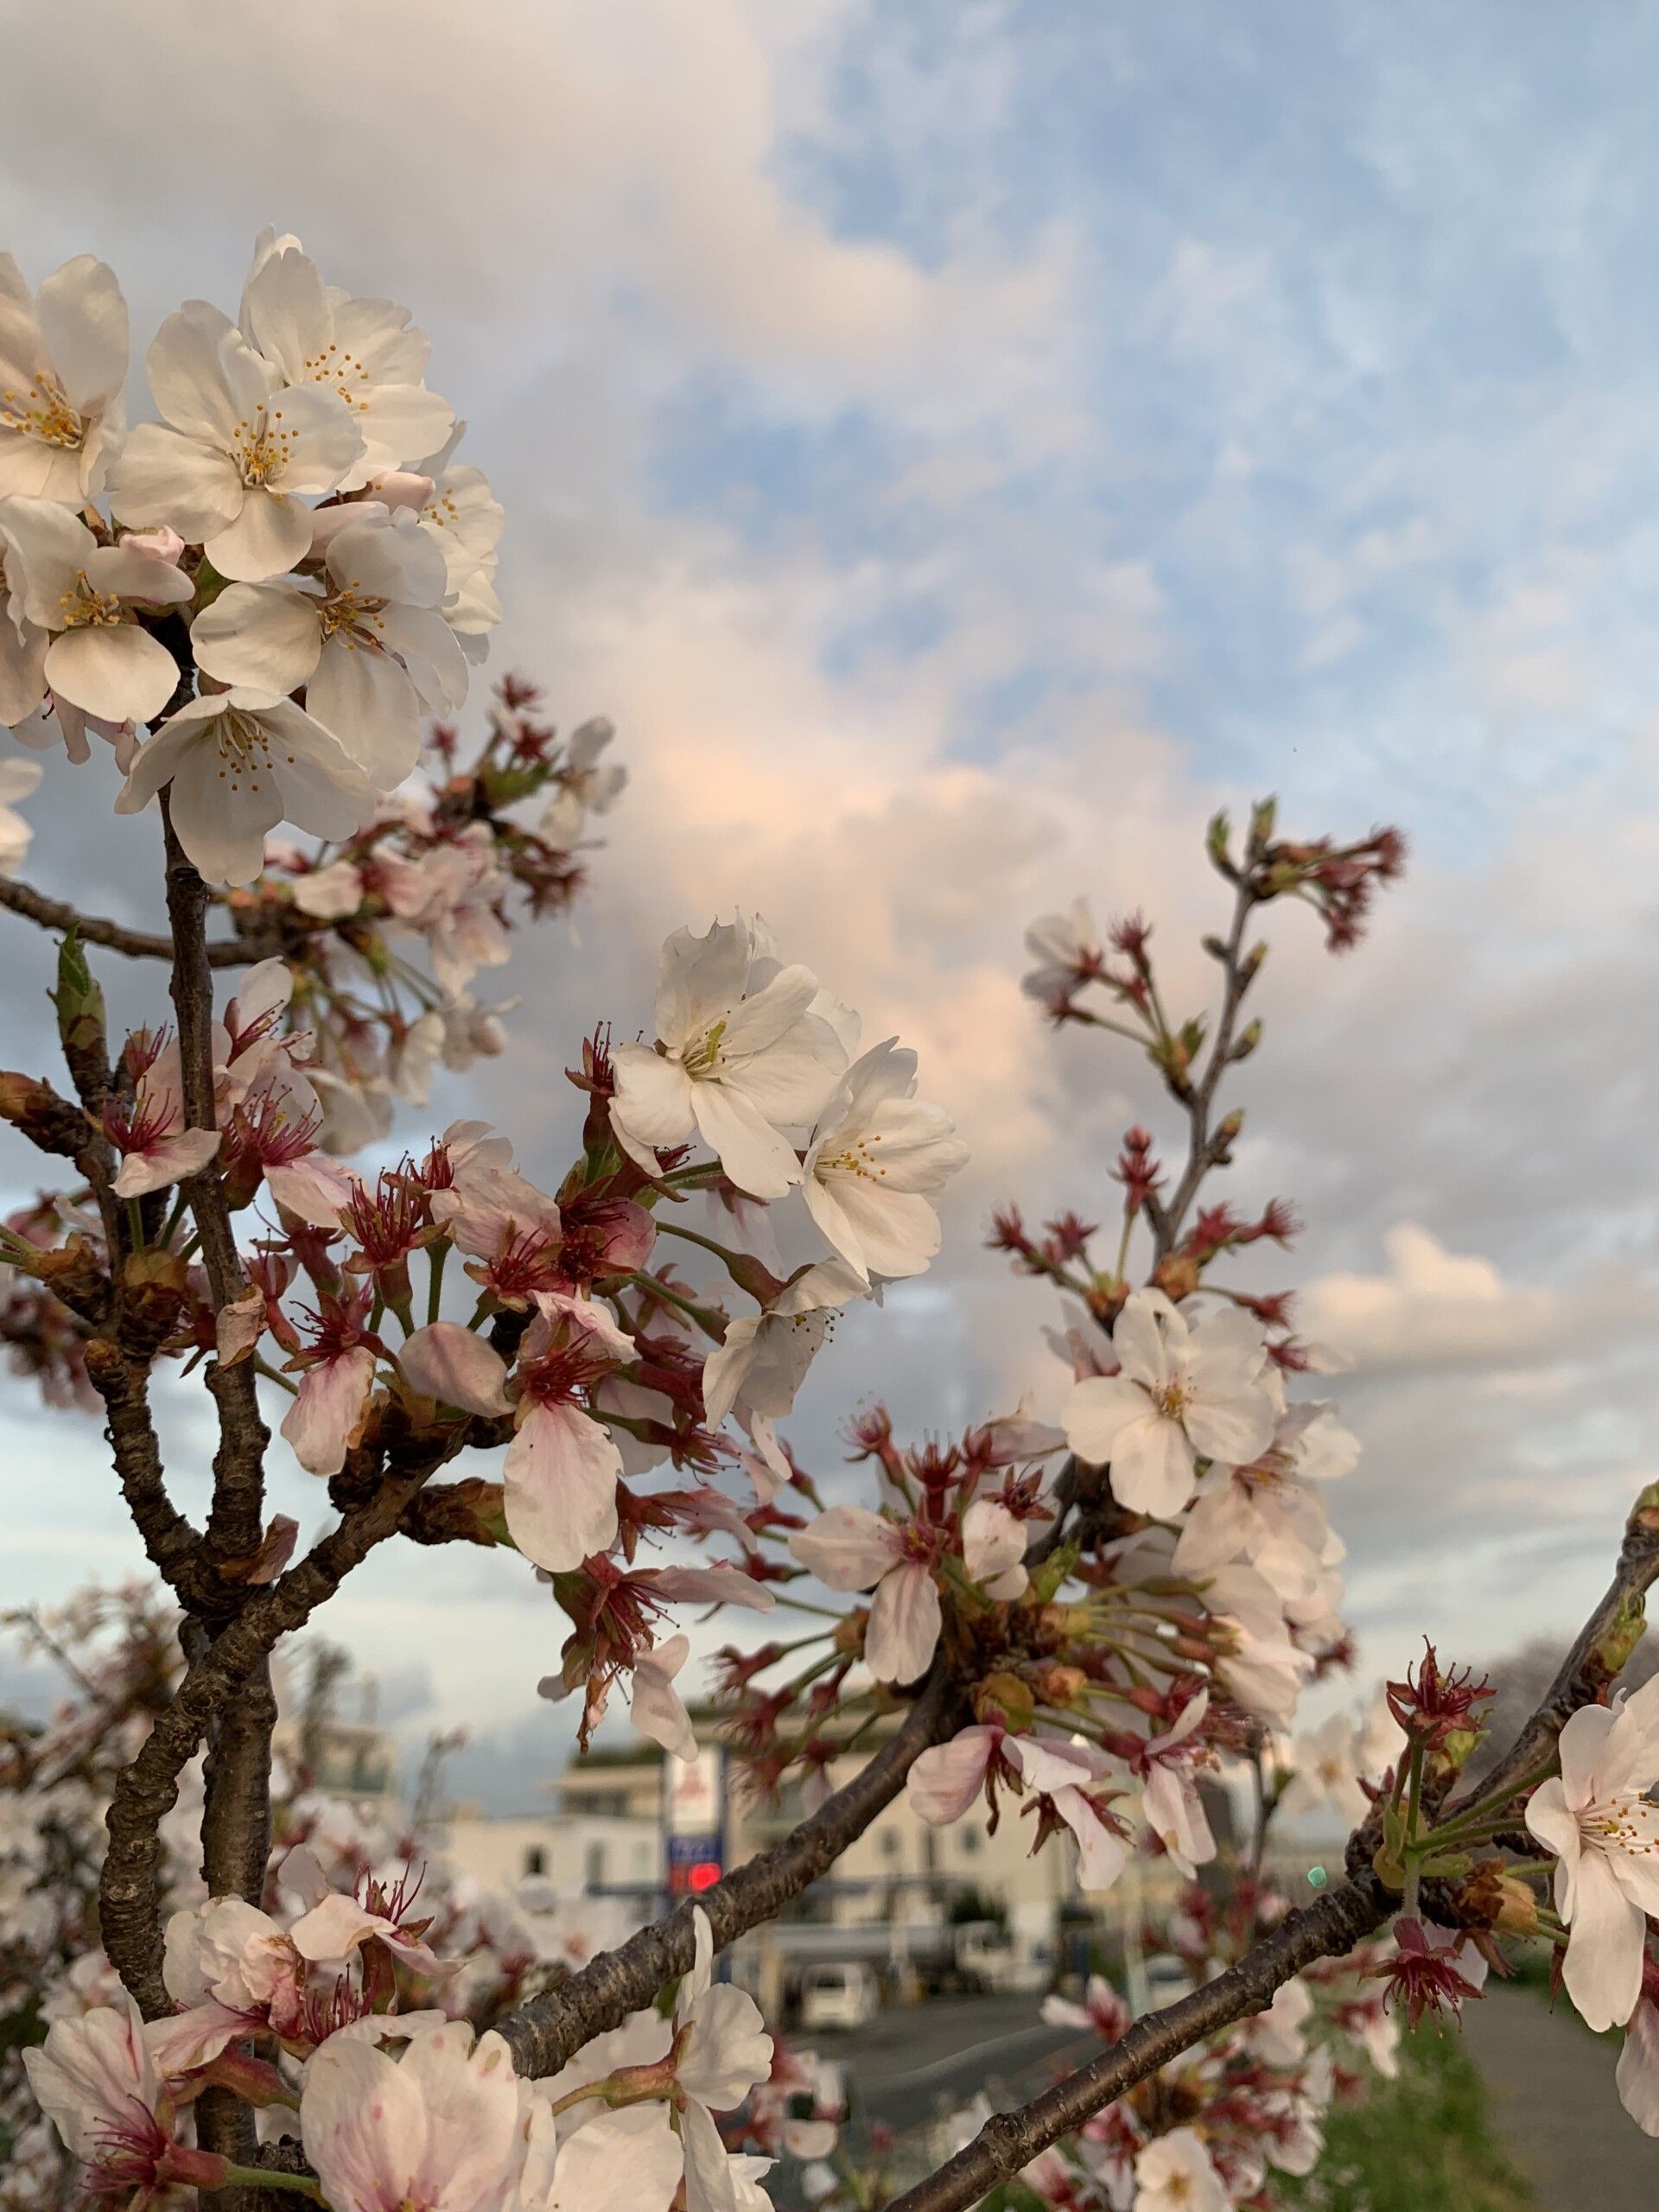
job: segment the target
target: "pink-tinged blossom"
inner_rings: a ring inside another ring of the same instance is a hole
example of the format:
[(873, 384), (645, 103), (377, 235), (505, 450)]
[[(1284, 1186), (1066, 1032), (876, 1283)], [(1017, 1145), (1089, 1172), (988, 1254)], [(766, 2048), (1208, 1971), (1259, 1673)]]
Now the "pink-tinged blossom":
[(633, 1344), (596, 1303), (557, 1294), (537, 1293), (537, 1311), (520, 1349), (517, 1428), (504, 1464), (504, 1511), (515, 1546), (534, 1562), (550, 1572), (569, 1572), (590, 1554), (607, 1549), (617, 1535), (616, 1485), (623, 1469), (615, 1441), (584, 1404), (585, 1394), (613, 1367), (632, 1357)]
[(197, 2152), (174, 2141), (172, 2101), (149, 2045), (149, 2032), (129, 1999), (122, 2008), (103, 2007), (53, 2024), (41, 2046), (24, 2050), (22, 2059), (36, 2100), (82, 2169), (82, 2181), (90, 2195), (141, 2203), (175, 2183), (211, 2190), (223, 2183), (226, 2163), (216, 2154)]
[(1014, 1601), (1024, 1593), (1028, 1578), (1023, 1562), (1027, 1540), (1026, 1528), (999, 1499), (982, 1498), (973, 1501), (963, 1516), (962, 1535), (963, 1560), (969, 1578), (982, 1586), (987, 1596), (1001, 1602)]
[(647, 1172), (656, 1173), (655, 1153), (701, 1135), (738, 1188), (756, 1198), (776, 1198), (802, 1179), (802, 1167), (783, 1130), (810, 1124), (823, 1109), (847, 1067), (847, 1052), (831, 1025), (814, 1008), (820, 995), (817, 978), (803, 966), (779, 968), (741, 916), (733, 925), (715, 925), (701, 938), (682, 929), (664, 947), (655, 1015), (660, 1052), (639, 1043), (616, 1047), (612, 1124), (622, 1145)]
[(1082, 982), (1102, 972), (1105, 963), (1105, 947), (1086, 899), (1079, 897), (1065, 912), (1040, 916), (1027, 929), (1024, 944), (1038, 965), (1021, 979), (1025, 995), (1050, 1007), (1065, 1002)]
[(1110, 1762), (1092, 1745), (1026, 1736), (1010, 1738), (1009, 1752), (1027, 1784), (1052, 1807), (1054, 1816), (1070, 1829), (1077, 1846), (1079, 1887), (1087, 1892), (1100, 1892), (1112, 1887), (1128, 1861), (1128, 1847), (1116, 1826), (1109, 1823), (1090, 1791), (1109, 1770)]
[(635, 1726), (674, 1757), (687, 1762), (697, 1757), (696, 1739), (690, 1718), (673, 1684), (690, 1652), (690, 1640), (683, 1632), (668, 1637), (635, 1657), (632, 1675), (631, 1713)]
[(129, 336), (127, 308), (112, 270), (90, 255), (78, 256), (52, 272), (32, 296), (14, 257), (0, 253), (0, 493), (80, 507), (102, 490), (109, 460), (118, 451), (124, 423)]
[(301, 2015), (304, 1975), (302, 1959), (290, 1936), (262, 1910), (240, 1897), (226, 1897), (174, 1914), (166, 1926), (163, 1974), (168, 1993), (178, 2005), (189, 2008), (215, 2005), (230, 2014), (272, 2026), (279, 2034), (289, 2033)]
[(545, 2083), (532, 2086), (524, 2165), (505, 2212), (668, 2212), (683, 2175), (683, 2161), (680, 2140), (672, 2131), (665, 2107), (655, 2102), (600, 2113), (575, 2132), (559, 2138), (561, 2121), (554, 2117)]
[(444, 1967), (420, 1936), (405, 1931), (401, 1910), (375, 1911), (350, 1896), (334, 1891), (312, 1906), (289, 1930), (289, 1942), (301, 1958), (311, 1962), (344, 1963), (367, 1943), (377, 1943), (413, 1971), (429, 1978), (444, 1971)]
[(1617, 2087), (1623, 2107), (1648, 2137), (1659, 2137), (1659, 2007), (1652, 1996), (1644, 1994), (1629, 2021), (1616, 2073)]
[(439, 1320), (415, 1331), (397, 1351), (397, 1363), (405, 1382), (419, 1395), (478, 1415), (505, 1415), (512, 1410), (505, 1389), (508, 1370), (500, 1355), (476, 1332), (457, 1323)]
[(1405, 1916), (1395, 1923), (1395, 1953), (1393, 1958), (1370, 1972), (1385, 1984), (1387, 2002), (1405, 2010), (1410, 2028), (1415, 2029), (1426, 2012), (1446, 2012), (1458, 2018), (1464, 2000), (1481, 1996), (1488, 1971), (1487, 1961), (1460, 1931), (1427, 1925), (1414, 1916)]
[(453, 1166), (450, 1184), (430, 1192), (431, 1217), (443, 1226), (452, 1243), (475, 1261), (467, 1271), (501, 1300), (523, 1306), (536, 1290), (550, 1288), (556, 1280), (563, 1232), (559, 1205), (507, 1164), (493, 1157), (465, 1158)]
[(1258, 1325), (1235, 1308), (1208, 1316), (1193, 1327), (1162, 1293), (1142, 1291), (1128, 1298), (1113, 1332), (1113, 1348), (1122, 1370), (1116, 1376), (1089, 1377), (1073, 1386), (1062, 1418), (1072, 1451), (1092, 1465), (1109, 1465), (1113, 1494), (1130, 1510), (1166, 1519), (1180, 1512), (1193, 1495), (1198, 1456), (1228, 1464), (1248, 1462), (1268, 1446), (1277, 1414), (1273, 1395), (1263, 1376), (1265, 1356)]
[(1103, 1976), (1090, 1975), (1083, 2004), (1054, 1994), (1045, 1999), (1040, 2015), (1046, 2024), (1093, 2031), (1105, 2046), (1116, 2043), (1128, 2031), (1134, 2018), (1130, 2006)]
[(949, 1825), (963, 1815), (985, 1789), (988, 1777), (1008, 1771), (1002, 1751), (1007, 1732), (1000, 1725), (991, 1724), (966, 1727), (946, 1743), (925, 1749), (913, 1762), (906, 1778), (906, 1793), (910, 1809), (930, 1825)]
[(788, 1545), (794, 1558), (830, 1588), (842, 1592), (874, 1589), (865, 1643), (865, 1659), (878, 1680), (902, 1683), (916, 1680), (927, 1668), (941, 1631), (942, 1611), (934, 1573), (940, 1548), (936, 1535), (913, 1523), (900, 1525), (864, 1507), (842, 1504), (830, 1507), (805, 1529), (791, 1534)]
[(129, 1059), (138, 1063), (131, 1101), (110, 1099), (103, 1110), (105, 1132), (123, 1159), (112, 1186), (117, 1196), (130, 1199), (169, 1186), (204, 1170), (218, 1155), (220, 1143), (219, 1131), (188, 1127), (184, 1104), (182, 1069), (179, 1046), (162, 1033), (147, 1037), (142, 1033), (129, 1044)]
[(1201, 2137), (1192, 2127), (1181, 2126), (1152, 2140), (1135, 2158), (1134, 2212), (1231, 2212), (1232, 2197), (1216, 2170)]
[(370, 1294), (363, 1289), (344, 1301), (329, 1302), (319, 1324), (312, 1346), (288, 1363), (302, 1370), (297, 1397), (281, 1425), (281, 1433), (306, 1471), (322, 1477), (338, 1473), (366, 1417), (376, 1372), (377, 1351), (364, 1326)]
[(523, 2158), (519, 2089), (506, 2044), (492, 2033), (474, 2041), (471, 2024), (457, 2020), (416, 2034), (397, 2061), (357, 2037), (333, 2036), (309, 2058), (302, 2086), (300, 2120), (303, 2147), (333, 2212), (498, 2212), (511, 2200)]
[(1557, 1911), (1570, 1930), (1562, 1976), (1568, 1993), (1586, 2024), (1599, 2031), (1629, 2021), (1641, 1996), (1646, 1914), (1659, 1914), (1659, 1809), (1646, 1795), (1659, 1777), (1659, 1677), (1611, 1707), (1585, 1707), (1567, 1719), (1560, 1737), (1560, 1774), (1539, 1785), (1526, 1808), (1528, 1828), (1557, 1857), (1554, 1891)]
[(1193, 1739), (1206, 1715), (1209, 1700), (1208, 1690), (1201, 1690), (1187, 1702), (1170, 1728), (1149, 1738), (1132, 1763), (1132, 1770), (1142, 1781), (1141, 1816), (1180, 1872), (1191, 1880), (1198, 1866), (1213, 1860), (1217, 1848), (1192, 1774), (1197, 1758), (1202, 1756)]

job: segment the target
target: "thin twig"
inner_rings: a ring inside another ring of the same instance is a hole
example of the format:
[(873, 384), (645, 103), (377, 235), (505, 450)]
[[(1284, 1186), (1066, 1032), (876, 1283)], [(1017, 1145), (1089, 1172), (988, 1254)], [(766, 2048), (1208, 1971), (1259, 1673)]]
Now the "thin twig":
[[(0, 906), (51, 931), (76, 930), (84, 941), (133, 957), (172, 961), (174, 946), (170, 937), (139, 931), (100, 917), (84, 915), (67, 902), (54, 899), (15, 879), (0, 877)], [(251, 929), (245, 935), (211, 942), (207, 948), (207, 963), (215, 968), (246, 965), (278, 954), (284, 949), (279, 931)]]

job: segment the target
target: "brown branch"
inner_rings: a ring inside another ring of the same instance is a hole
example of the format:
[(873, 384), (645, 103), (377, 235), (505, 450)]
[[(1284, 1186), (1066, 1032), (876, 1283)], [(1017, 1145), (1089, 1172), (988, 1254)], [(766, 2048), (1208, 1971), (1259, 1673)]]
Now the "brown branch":
[(1278, 1988), (1319, 1959), (1343, 1955), (1381, 1927), (1396, 1906), (1374, 1879), (1345, 1882), (1313, 1904), (1291, 1911), (1272, 1936), (1235, 1966), (1191, 1995), (1136, 2022), (1118, 2042), (1019, 2110), (993, 2114), (966, 2149), (890, 2204), (887, 2212), (964, 2212), (999, 2183), (1013, 2177), (1039, 2153), (1152, 2073), (1215, 2031), (1268, 2006)]
[(199, 1531), (173, 1504), (166, 1489), (161, 1452), (148, 1401), (146, 1374), (105, 1336), (90, 1338), (85, 1354), (88, 1379), (104, 1399), (107, 1419), (105, 1431), (123, 1493), (151, 1563), (188, 1611), (198, 1607), (209, 1591), (203, 1577)]
[[(1294, 1911), (1242, 1961), (1205, 1987), (1136, 2023), (1115, 2045), (1017, 2111), (993, 2114), (969, 2147), (889, 2206), (888, 2212), (960, 2212), (1153, 2072), (1215, 2031), (1266, 2006), (1279, 1986), (1318, 1959), (1343, 1955), (1398, 1911), (1400, 1900), (1382, 1887), (1370, 1863), (1382, 1835), (1376, 1810), (1351, 1836), (1346, 1853), (1349, 1879), (1316, 1904)], [(1598, 1699), (1621, 1669), (1635, 1642), (1643, 1595), (1659, 1576), (1659, 1484), (1643, 1491), (1629, 1518), (1613, 1581), (1580, 1633), (1545, 1697), (1491, 1775), (1465, 1792), (1458, 1803), (1500, 1803), (1523, 1786), (1549, 1758), (1560, 1729), (1573, 1712)]]
[[(952, 1733), (964, 1717), (943, 1654), (900, 1728), (849, 1782), (781, 1842), (736, 1869), (696, 1901), (709, 1915), (716, 1950), (768, 1918), (817, 1879), (898, 1795), (917, 1756)], [(666, 1982), (690, 1970), (695, 1948), (690, 1901), (595, 1961), (559, 1987), (531, 2000), (495, 2024), (509, 2044), (518, 2072), (536, 2078), (556, 2071), (594, 2037), (619, 2025), (631, 2012), (650, 2003)]]
[[(16, 880), (0, 877), (0, 909), (8, 909), (51, 931), (76, 930), (84, 941), (136, 958), (173, 959), (174, 945), (171, 937), (139, 931), (100, 917), (82, 915), (69, 903), (54, 899)], [(206, 957), (212, 968), (240, 966), (282, 953), (284, 946), (278, 931), (249, 931), (245, 935), (207, 944)]]
[(121, 1771), (106, 1817), (110, 1842), (100, 1885), (100, 1927), (106, 1952), (147, 2018), (164, 2017), (172, 2008), (162, 1974), (162, 1944), (158, 1908), (159, 1824), (177, 1801), (179, 1777), (232, 1697), (244, 1691), (282, 1636), (299, 1629), (370, 1551), (394, 1532), (409, 1498), (441, 1461), (387, 1481), (378, 1497), (355, 1511), (274, 1584), (250, 1597), (242, 1610), (190, 1666), (173, 1700), (132, 1761)]
[(1210, 1170), (1224, 1160), (1228, 1146), (1210, 1128), (1210, 1116), (1223, 1073), (1230, 1059), (1238, 1014), (1250, 979), (1242, 957), (1244, 933), (1257, 901), (1248, 864), (1236, 887), (1233, 920), (1223, 956), (1224, 978), (1221, 1011), (1203, 1074), (1197, 1084), (1176, 1094), (1188, 1116), (1190, 1131), (1188, 1157), (1180, 1179), (1166, 1204), (1150, 1194), (1146, 1203), (1147, 1217), (1153, 1230), (1156, 1258), (1162, 1261), (1173, 1249), (1186, 1214)]
[[(161, 800), (166, 845), (166, 897), (175, 949), (170, 987), (178, 1027), (186, 1120), (190, 1128), (217, 1130), (213, 1037), (213, 990), (204, 931), (207, 887), (175, 836), (164, 791)], [(207, 1551), (216, 1564), (257, 1550), (263, 1533), (264, 1494), (263, 1460), (270, 1434), (258, 1413), (257, 1376), (251, 1362), (227, 1367), (214, 1360), (206, 1379), (219, 1409), (220, 1443), (213, 1462), (214, 1489), (206, 1533)], [(214, 1310), (221, 1313), (244, 1288), (245, 1280), (224, 1188), (214, 1163), (184, 1184), (196, 1224)]]

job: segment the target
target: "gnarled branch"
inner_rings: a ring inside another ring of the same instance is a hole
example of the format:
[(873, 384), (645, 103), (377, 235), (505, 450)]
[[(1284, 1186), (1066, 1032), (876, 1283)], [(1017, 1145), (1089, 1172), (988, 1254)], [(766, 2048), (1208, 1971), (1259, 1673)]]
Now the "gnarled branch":
[[(785, 1840), (734, 1871), (696, 1901), (708, 1913), (716, 1950), (774, 1915), (820, 1877), (898, 1795), (918, 1755), (952, 1733), (963, 1715), (943, 1654), (900, 1728), (850, 1781)], [(690, 1969), (694, 1954), (692, 1909), (689, 1901), (612, 1952), (596, 1959), (558, 1988), (531, 2001), (497, 2024), (520, 2074), (538, 2077), (556, 2071), (595, 2036), (617, 2026), (632, 2012), (650, 2003), (666, 1982)]]
[[(51, 931), (76, 930), (83, 941), (133, 957), (172, 961), (175, 948), (171, 938), (132, 928), (103, 918), (84, 915), (67, 902), (54, 899), (17, 880), (0, 876), (0, 909), (8, 909)], [(213, 968), (243, 966), (280, 953), (284, 948), (276, 931), (253, 930), (242, 936), (207, 944), (207, 959)]]

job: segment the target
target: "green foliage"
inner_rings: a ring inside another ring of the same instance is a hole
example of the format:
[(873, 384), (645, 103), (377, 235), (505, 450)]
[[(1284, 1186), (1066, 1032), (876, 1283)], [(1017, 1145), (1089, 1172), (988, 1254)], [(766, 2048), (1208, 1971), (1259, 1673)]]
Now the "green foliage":
[(1402, 2042), (1400, 2075), (1394, 2082), (1377, 2082), (1369, 2099), (1330, 2113), (1325, 2155), (1313, 2176), (1285, 2187), (1285, 2202), (1316, 2212), (1426, 2212), (1426, 2208), (1456, 2208), (1456, 2212), (1528, 2212), (1536, 2200), (1491, 2132), (1485, 2088), (1455, 2029), (1439, 2035), (1427, 2026)]

